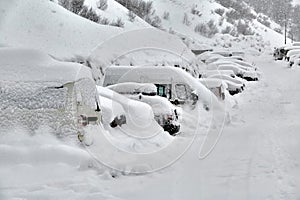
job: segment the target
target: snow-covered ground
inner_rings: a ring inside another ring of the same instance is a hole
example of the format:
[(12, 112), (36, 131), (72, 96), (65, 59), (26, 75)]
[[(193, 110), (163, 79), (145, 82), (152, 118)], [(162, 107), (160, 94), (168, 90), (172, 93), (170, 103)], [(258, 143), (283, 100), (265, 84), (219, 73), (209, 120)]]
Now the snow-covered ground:
[[(300, 86), (299, 69), (288, 69), (285, 62), (274, 62), (268, 54), (257, 58), (253, 58), (264, 73), (264, 79), (258, 83), (248, 84), (245, 92), (238, 97), (239, 104), (232, 119), (232, 123), (224, 128), (222, 137), (212, 154), (204, 160), (199, 160), (198, 155), (201, 140), (201, 136), (195, 141), (193, 145), (180, 160), (169, 168), (146, 177), (124, 177), (115, 183), (105, 182), (111, 192), (125, 199), (275, 199), (300, 199), (299, 188), (300, 184), (299, 151), (300, 153), (299, 118), (300, 108), (299, 104), (300, 96), (297, 92)], [(133, 185), (132, 190), (121, 187), (128, 184)], [(114, 188), (124, 188), (119, 191)], [(182, 137), (189, 137), (183, 134)]]
[[(247, 84), (245, 92), (235, 97), (238, 103), (232, 111), (231, 123), (225, 125), (220, 139), (213, 152), (204, 159), (199, 159), (199, 153), (201, 145), (207, 132), (210, 127), (205, 125), (210, 123), (204, 121), (196, 133), (193, 126), (195, 118), (189, 113), (185, 113), (182, 133), (174, 139), (177, 148), (184, 152), (174, 163), (153, 173), (135, 176), (124, 176), (117, 172), (110, 171), (98, 164), (85, 149), (71, 144), (62, 143), (44, 130), (40, 130), (36, 135), (25, 134), (22, 129), (0, 134), (0, 199), (127, 199), (196, 199), (246, 199), (295, 200), (300, 198), (300, 171), (299, 164), (300, 142), (299, 130), (300, 96), (298, 92), (300, 88), (300, 68), (287, 68), (285, 62), (274, 62), (269, 54), (258, 57), (251, 57), (250, 61), (255, 61), (263, 73), (263, 78), (260, 82)], [(161, 158), (169, 158), (160, 153)], [(186, 149), (179, 149), (183, 147), (190, 147)], [(116, 177), (112, 178), (111, 174)]]
[[(217, 22), (220, 17), (210, 11), (220, 6), (213, 1), (202, 0), (197, 7), (203, 9), (202, 17), (192, 16), (190, 12), (194, 2), (185, 0), (167, 0), (155, 1), (154, 5), (158, 15), (162, 16), (164, 11), (170, 11), (170, 20), (163, 20), (162, 24), (166, 31), (170, 28), (178, 34), (172, 35), (153, 29), (136, 30), (122, 34), (126, 30), (148, 27), (143, 21), (137, 18), (135, 23), (125, 25), (124, 29), (96, 24), (71, 13), (49, 0), (12, 0), (0, 2), (0, 46), (21, 47), (39, 49), (56, 58), (70, 60), (76, 56), (85, 59), (89, 57), (96, 77), (102, 78), (104, 68), (122, 55), (133, 54), (137, 51), (149, 48), (149, 52), (138, 53), (124, 60), (128, 62), (149, 62), (165, 60), (167, 53), (177, 56), (176, 62), (191, 61), (194, 56), (177, 35), (185, 34), (189, 37), (196, 38), (210, 47), (232, 46), (233, 49), (246, 51), (249, 62), (255, 62), (263, 73), (261, 81), (247, 84), (244, 92), (230, 98), (226, 105), (231, 118), (225, 113), (206, 112), (203, 108), (196, 110), (183, 109), (181, 133), (175, 137), (164, 135), (153, 141), (128, 141), (121, 132), (116, 131), (117, 141), (112, 145), (107, 141), (109, 132), (103, 133), (89, 149), (73, 142), (63, 141), (54, 136), (47, 127), (42, 127), (33, 133), (17, 127), (13, 130), (0, 133), (0, 199), (121, 199), (125, 200), (146, 199), (170, 199), (174, 200), (189, 199), (237, 199), (300, 200), (300, 159), (299, 112), (300, 68), (287, 68), (285, 62), (272, 60), (271, 54), (267, 54), (269, 48), (282, 43), (284, 37), (254, 21), (254, 25), (261, 36), (239, 37), (235, 38), (229, 35), (218, 34), (212, 38), (205, 38), (195, 33), (193, 27), (185, 25), (181, 22), (186, 11), (195, 26), (197, 20), (207, 21), (212, 18)], [(110, 19), (127, 18), (127, 10), (112, 0), (108, 0), (108, 10), (97, 12)], [(133, 152), (126, 152), (132, 157), (119, 152), (120, 144)], [(86, 0), (86, 4), (95, 7), (93, 0)], [(106, 161), (115, 161), (113, 166), (105, 166)], [(189, 70), (197, 70), (198, 66), (191, 66)], [(128, 172), (143, 172), (137, 176)], [(265, 54), (260, 56), (259, 49)], [(148, 147), (146, 154), (144, 144)], [(159, 60), (157, 56), (157, 50), (160, 55)]]

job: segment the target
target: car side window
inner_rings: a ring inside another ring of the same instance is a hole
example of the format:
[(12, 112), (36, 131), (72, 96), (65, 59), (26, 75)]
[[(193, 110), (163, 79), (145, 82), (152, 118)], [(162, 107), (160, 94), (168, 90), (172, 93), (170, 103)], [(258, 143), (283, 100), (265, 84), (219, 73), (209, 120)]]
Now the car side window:
[(183, 84), (176, 84), (175, 86), (175, 90), (178, 98), (182, 100), (187, 100), (188, 98), (187, 89), (185, 85)]
[(159, 96), (166, 97), (166, 87), (163, 85), (156, 85), (157, 87), (157, 93)]
[(82, 105), (88, 106), (93, 109), (97, 108), (96, 107), (96, 98), (95, 100), (96, 94), (96, 90), (95, 86), (91, 80), (87, 79), (83, 79), (75, 83), (76, 98), (77, 104)]

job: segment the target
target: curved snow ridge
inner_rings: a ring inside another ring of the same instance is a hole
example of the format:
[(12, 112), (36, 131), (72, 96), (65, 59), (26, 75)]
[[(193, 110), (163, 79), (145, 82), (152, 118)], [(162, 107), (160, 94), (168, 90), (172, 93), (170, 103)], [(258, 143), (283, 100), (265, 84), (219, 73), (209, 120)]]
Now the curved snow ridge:
[(4, 144), (0, 144), (0, 160), (2, 161), (2, 165), (6, 165), (26, 163), (37, 164), (59, 163), (63, 163), (71, 165), (79, 165), (81, 160), (90, 158), (89, 154), (86, 151), (66, 145), (61, 144), (57, 145), (52, 144), (45, 144), (38, 146), (31, 147), (30, 149), (26, 146), (21, 147), (19, 146), (13, 146)]

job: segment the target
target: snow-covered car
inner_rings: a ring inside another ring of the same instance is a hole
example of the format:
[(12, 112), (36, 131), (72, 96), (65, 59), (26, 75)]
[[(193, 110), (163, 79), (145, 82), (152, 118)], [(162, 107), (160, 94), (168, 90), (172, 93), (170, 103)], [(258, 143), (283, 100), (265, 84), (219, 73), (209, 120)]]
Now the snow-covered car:
[(113, 128), (116, 128), (117, 126), (121, 126), (120, 127), (124, 124), (126, 124), (126, 113), (121, 104), (115, 101), (114, 99), (108, 98), (99, 94), (100, 104), (100, 105), (103, 115), (102, 119), (104, 127), (105, 127), (107, 130), (109, 126)]
[(108, 86), (114, 84), (127, 82), (148, 83), (153, 83), (157, 88), (157, 95), (166, 98), (171, 102), (176, 105), (181, 104), (192, 105), (193, 108), (197, 102), (201, 102), (208, 111), (211, 104), (219, 104), (217, 98), (211, 97), (216, 95), (214, 95), (194, 77), (183, 69), (171, 66), (111, 66), (106, 69), (103, 84), (103, 86)]
[(232, 60), (244, 61), (244, 58), (239, 56), (223, 57), (225, 56), (213, 56), (209, 58), (204, 62), (207, 64), (208, 64), (219, 61), (219, 60), (234, 61)]
[(134, 134), (139, 133), (141, 136), (163, 131), (163, 128), (156, 122), (154, 114), (152, 108), (147, 104), (143, 102), (131, 99), (112, 90), (106, 87), (97, 86), (98, 95), (101, 96), (99, 100), (105, 100), (100, 103), (103, 108), (105, 113), (109, 115), (103, 119), (106, 125), (110, 124), (110, 127), (114, 128), (118, 127), (128, 134)]
[(289, 66), (289, 67), (298, 66), (300, 65), (300, 55), (299, 57), (297, 56), (298, 57), (293, 57), (293, 59), (290, 59)]
[(283, 60), (285, 57), (288, 50), (285, 50), (285, 47), (278, 47), (280, 48), (275, 48), (273, 54), (274, 59), (277, 60)]
[(299, 49), (295, 49), (288, 51), (288, 54), (287, 52), (286, 57), (287, 61), (289, 61), (291, 57), (295, 55), (300, 54), (300, 46)]
[(167, 99), (159, 96), (157, 96), (157, 89), (155, 85), (150, 83), (138, 83), (128, 82), (126, 83), (121, 83), (113, 85), (108, 86), (108, 88), (114, 91), (124, 95), (129, 98), (135, 100), (140, 101), (146, 103), (151, 106), (154, 113), (155, 119), (164, 129), (166, 131), (173, 135), (179, 132), (180, 128), (179, 117), (180, 111), (179, 113), (179, 108), (170, 103)]
[(234, 64), (222, 64), (220, 65), (212, 64), (207, 66), (207, 69), (212, 70), (232, 70), (235, 74), (235, 75), (244, 79), (248, 81), (255, 81), (259, 80), (259, 75), (256, 71), (252, 70), (246, 70)]
[(101, 125), (101, 111), (94, 81), (90, 69), (80, 64), (56, 61), (46, 54), (37, 50), (8, 48), (0, 48), (0, 55), (0, 128), (5, 128), (21, 126), (32, 131), (44, 126), (50, 127), (58, 136), (77, 136), (83, 142), (86, 131), (86, 127)]
[(242, 85), (244, 88), (245, 86), (243, 79), (238, 78), (236, 77), (232, 77), (225, 74), (214, 74), (208, 77), (209, 78), (216, 78), (221, 79), (225, 81), (230, 81), (235, 83), (238, 84)]
[(201, 76), (200, 78), (207, 78), (213, 75), (226, 75), (231, 77), (234, 78), (236, 77), (235, 73), (231, 70), (204, 70), (206, 71), (202, 71), (200, 72)]
[(227, 89), (231, 95), (234, 95), (240, 93), (244, 90), (244, 86), (240, 84), (233, 82), (229, 80), (225, 80), (225, 81), (227, 85)]
[(220, 55), (225, 57), (229, 57), (233, 56), (232, 52), (230, 51), (214, 50), (216, 51), (214, 51), (210, 54), (215, 55)]
[(217, 74), (209, 77), (209, 78), (218, 79), (219, 79), (225, 82), (227, 85), (226, 89), (228, 90), (229, 94), (234, 95), (240, 93), (244, 90), (245, 84), (243, 84), (243, 82), (235, 78), (233, 78), (227, 75)]
[(206, 65), (207, 64), (211, 64), (210, 63), (220, 60), (221, 59), (227, 58), (221, 55), (211, 54), (210, 57), (205, 60)]
[(227, 88), (227, 84), (220, 79), (214, 78), (202, 78), (198, 80), (215, 94), (218, 98), (220, 100), (225, 100), (225, 92)]
[(133, 94), (144, 94), (149, 96), (153, 96), (157, 95), (157, 88), (154, 84), (150, 83), (144, 83), (128, 82), (124, 82), (126, 83), (122, 83), (114, 84), (106, 87), (120, 94), (126, 94), (124, 95)]
[(206, 51), (208, 52), (205, 52), (197, 56), (197, 60), (204, 62), (205, 62), (210, 58), (214, 57), (217, 58), (221, 58), (219, 57), (223, 58), (222, 57), (224, 58), (224, 56), (218, 55), (213, 55), (211, 51)]
[(284, 49), (287, 53), (288, 51), (300, 49), (300, 46), (292, 46), (294, 45), (290, 46), (292, 45), (288, 45), (281, 48), (285, 48)]
[(253, 70), (257, 71), (258, 69), (257, 67), (252, 64), (251, 64), (247, 62), (235, 59), (220, 59), (216, 61), (211, 64), (215, 64), (219, 65), (224, 64), (233, 64), (244, 69), (250, 71), (248, 70)]
[(300, 53), (298, 54), (292, 55), (289, 60), (289, 66), (291, 67), (295, 64), (297, 64), (297, 61), (300, 57)]
[(243, 51), (235, 50), (237, 51), (233, 50), (232, 53), (232, 57), (237, 56), (244, 58), (245, 54), (245, 52)]

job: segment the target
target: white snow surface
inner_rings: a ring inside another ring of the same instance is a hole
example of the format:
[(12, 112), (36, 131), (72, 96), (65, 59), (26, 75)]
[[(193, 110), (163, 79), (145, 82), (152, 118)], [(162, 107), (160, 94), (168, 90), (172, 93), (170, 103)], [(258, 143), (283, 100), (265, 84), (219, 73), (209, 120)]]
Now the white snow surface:
[(37, 81), (38, 82), (59, 82), (63, 84), (69, 82), (73, 82), (81, 79), (82, 78), (87, 78), (93, 80), (91, 70), (85, 66), (76, 63), (66, 62), (61, 62), (54, 59), (45, 53), (39, 50), (32, 49), (18, 48), (0, 48), (0, 80), (19, 82)]
[[(132, 135), (134, 141), (135, 140), (139, 142), (139, 139), (144, 140), (155, 138), (165, 138), (166, 140), (162, 139), (161, 142), (169, 142), (168, 137), (164, 137), (169, 133), (164, 132), (162, 128), (158, 125), (154, 118), (154, 114), (152, 108), (148, 104), (138, 101), (130, 99), (111, 90), (100, 86), (97, 87), (99, 95), (106, 98), (111, 100), (111, 102), (107, 101), (100, 104), (104, 104), (105, 107), (109, 107), (114, 116), (118, 116), (118, 114), (124, 112), (126, 119), (126, 124), (114, 129), (110, 129), (110, 132), (118, 132), (119, 138), (114, 140), (124, 146), (128, 146), (123, 141), (126, 136), (130, 139)], [(120, 105), (123, 108), (120, 111)], [(114, 103), (117, 102), (117, 104)]]
[(151, 26), (150, 25), (139, 17), (137, 15), (133, 21), (130, 21), (128, 15), (128, 9), (124, 7), (114, 0), (107, 0), (107, 9), (103, 10), (99, 9), (97, 5), (99, 1), (95, 0), (85, 0), (84, 4), (88, 6), (88, 7), (92, 7), (102, 18), (107, 18), (110, 22), (117, 21), (118, 18), (122, 19), (124, 23), (124, 30), (129, 31), (127, 30), (132, 30), (144, 28), (148, 28)]
[[(111, 131), (93, 130), (94, 145), (86, 148), (79, 144), (58, 139), (46, 127), (42, 127), (34, 133), (18, 129), (0, 133), (0, 199), (96, 199), (151, 200), (155, 199), (190, 200), (208, 199), (212, 200), (227, 199), (239, 200), (245, 199), (292, 200), (299, 199), (300, 175), (299, 165), (300, 143), (299, 129), (300, 97), (300, 67), (287, 68), (284, 61), (274, 61), (267, 49), (283, 42), (283, 36), (255, 22), (253, 22), (263, 37), (244, 37), (234, 38), (228, 35), (217, 35), (212, 40), (196, 35), (192, 28), (182, 25), (183, 10), (189, 14), (193, 1), (163, 0), (154, 2), (159, 16), (166, 10), (170, 11), (170, 22), (163, 20), (163, 26), (199, 39), (210, 45), (227, 46), (232, 43), (233, 47), (253, 54), (247, 59), (257, 63), (264, 75), (259, 82), (247, 83), (245, 91), (230, 98), (230, 102), (225, 102), (225, 111), (230, 111), (230, 118), (224, 121), (220, 120), (217, 112), (206, 112), (198, 105), (193, 111), (183, 107), (181, 134), (173, 138), (166, 133), (158, 126), (158, 134), (144, 140), (136, 139), (141, 132), (133, 131), (134, 135), (123, 134), (131, 132), (118, 129)], [(61, 7), (47, 0), (35, 1), (12, 0), (10, 1), (0, 1), (0, 46), (36, 48), (61, 59), (79, 56), (85, 57), (100, 43), (122, 32), (121, 29), (99, 25), (68, 12)], [(105, 62), (113, 60), (133, 47), (129, 44), (120, 47), (116, 54), (112, 55), (119, 43), (112, 41), (103, 50)], [(203, 8), (203, 18), (208, 21), (211, 16), (211, 10), (220, 6), (213, 1), (200, 1), (198, 7)], [(137, 118), (147, 117), (151, 109), (143, 104), (134, 103), (127, 106), (138, 111), (131, 114)], [(169, 45), (169, 49), (181, 52), (183, 46), (177, 42), (172, 46), (168, 36), (161, 39), (153, 38), (149, 32), (149, 41)], [(114, 98), (120, 105), (125, 105), (123, 100), (111, 94), (102, 94), (109, 99)], [(206, 148), (214, 150), (203, 156), (202, 151)], [(42, 63), (49, 59), (40, 56)], [(132, 34), (132, 42), (138, 34)], [(142, 35), (137, 41), (145, 41)], [(110, 101), (102, 103), (109, 107)], [(262, 48), (262, 55), (257, 51)], [(121, 36), (120, 42), (125, 40)]]
[[(128, 82), (147, 82), (151, 81), (158, 82), (166, 82), (170, 83), (174, 80), (174, 83), (179, 83), (188, 85), (199, 97), (199, 102), (206, 105), (210, 107), (215, 107), (216, 110), (221, 108), (219, 103), (215, 96), (208, 89), (189, 73), (180, 68), (175, 67), (171, 66), (111, 66), (107, 69), (109, 69), (110, 75), (114, 75), (113, 72), (115, 72), (115, 76), (111, 76), (110, 78), (114, 78), (114, 80), (108, 80), (108, 81), (121, 83)], [(123, 74), (116, 74), (118, 70)], [(108, 78), (105, 77), (106, 82)]]
[(155, 85), (151, 83), (139, 83), (131, 82), (127, 82), (125, 83), (121, 83), (108, 86), (108, 88), (118, 93), (123, 94), (139, 94), (137, 93), (155, 94), (157, 93), (157, 89)]
[[(242, 49), (248, 52), (257, 53), (260, 51), (264, 51), (277, 46), (284, 44), (284, 36), (258, 22), (257, 20), (250, 21), (250, 26), (253, 31), (259, 35), (233, 37), (228, 34), (220, 34), (223, 29), (228, 26), (232, 27), (236, 26), (223, 19), (223, 23), (220, 27), (219, 23), (223, 17), (214, 12), (216, 8), (221, 8), (227, 11), (229, 10), (213, 0), (160, 0), (158, 1), (153, 1), (154, 7), (158, 16), (163, 16), (164, 11), (169, 13), (169, 19), (162, 19), (162, 27), (169, 32), (173, 32), (181, 37), (186, 38), (186, 43), (192, 48), (201, 49), (206, 48), (203, 43), (208, 45), (210, 49), (224, 48), (231, 49)], [(196, 25), (200, 23), (207, 24), (211, 19), (216, 24), (219, 31), (220, 32), (210, 39), (199, 34), (194, 31)], [(193, 6), (197, 12), (199, 10), (199, 15), (190, 13)], [(184, 15), (186, 14), (188, 20), (188, 24), (183, 24)], [(271, 27), (280, 27), (277, 23), (271, 22)], [(256, 14), (253, 9), (252, 13)], [(289, 38), (287, 43), (290, 43)]]
[[(93, 71), (95, 78), (102, 78), (101, 71), (105, 71), (106, 68), (113, 64), (119, 59), (129, 54), (138, 53), (142, 52), (146, 50), (150, 50), (155, 51), (156, 54), (150, 56), (153, 56), (163, 54), (165, 61), (172, 60), (180, 60), (184, 63), (191, 63), (195, 58), (195, 56), (185, 44), (178, 37), (157, 29), (153, 28), (143, 28), (145, 29), (134, 30), (125, 32), (109, 39), (98, 45), (91, 54), (89, 59), (92, 65)], [(142, 60), (139, 64), (141, 65), (146, 64), (145, 60), (147, 60), (150, 55), (143, 55)], [(140, 55), (131, 55), (132, 57), (136, 56), (138, 57)]]
[(10, 1), (0, 1), (0, 17), (1, 21), (0, 26), (0, 42), (1, 46), (7, 46), (31, 48), (40, 49), (60, 59), (69, 59), (78, 56), (83, 57), (87, 57), (90, 53), (98, 44), (111, 37), (123, 31), (119, 28), (100, 25), (83, 18), (67, 10), (53, 2), (46, 0), (12, 0)]
[[(264, 55), (260, 57), (252, 57), (260, 66), (265, 75), (259, 83), (247, 83), (245, 92), (237, 95), (232, 99), (237, 103), (232, 112), (231, 123), (226, 125), (222, 131), (223, 135), (211, 154), (205, 159), (198, 159), (199, 149), (208, 129), (212, 129), (205, 120), (199, 123), (195, 123), (195, 112), (184, 112), (182, 130), (181, 134), (173, 139), (171, 151), (161, 151), (150, 158), (146, 155), (140, 155), (138, 163), (158, 163), (152, 167), (165, 166), (162, 170), (153, 173), (136, 176), (125, 176), (118, 172), (101, 167), (85, 149), (79, 146), (60, 141), (44, 129), (37, 134), (32, 135), (20, 130), (0, 134), (0, 177), (1, 199), (111, 199), (179, 199), (247, 199), (272, 199), (276, 200), (291, 199), (298, 199), (300, 194), (298, 189), (300, 185), (299, 156), (299, 100), (299, 68), (287, 68), (284, 61), (274, 62), (270, 55)], [(184, 152), (173, 165), (163, 165), (162, 161), (170, 158), (178, 152)], [(109, 157), (115, 161), (116, 157), (124, 163), (136, 163), (132, 157), (119, 157), (117, 151)], [(142, 171), (144, 165), (128, 165), (128, 169)], [(100, 145), (103, 149), (98, 151), (99, 155), (110, 151), (109, 147)], [(194, 141), (187, 151), (182, 151), (190, 141)], [(193, 134), (197, 124), (200, 125), (196, 135)], [(99, 144), (106, 137), (95, 140)], [(91, 148), (88, 152), (98, 152)]]

